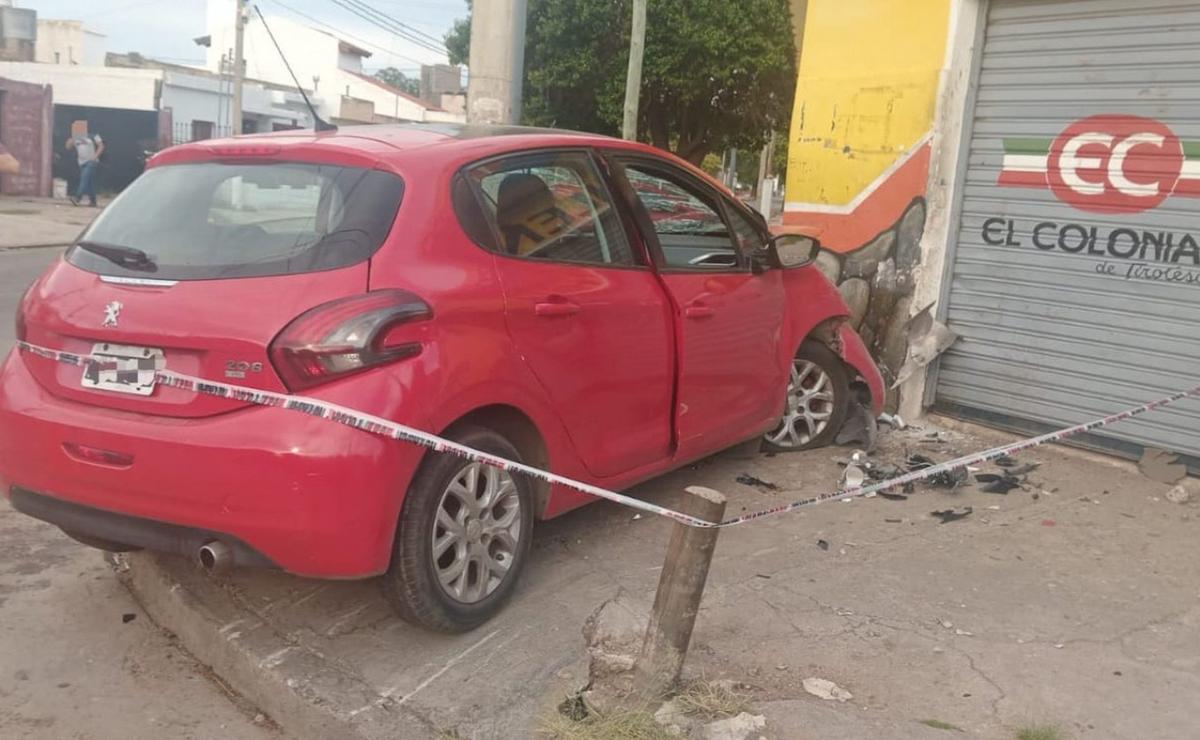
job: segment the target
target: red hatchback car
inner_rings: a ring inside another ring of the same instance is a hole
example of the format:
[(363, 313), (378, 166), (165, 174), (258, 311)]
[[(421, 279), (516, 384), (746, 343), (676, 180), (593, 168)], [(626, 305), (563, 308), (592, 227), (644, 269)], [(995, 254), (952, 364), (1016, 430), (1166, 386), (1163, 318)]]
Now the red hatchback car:
[[(437, 433), (456, 441), (610, 489), (621, 489), (738, 443), (762, 437), (774, 449), (796, 449), (831, 442), (853, 402), (882, 403), (882, 382), (835, 289), (811, 263), (816, 243), (805, 237), (770, 237), (764, 221), (701, 171), (652, 147), (598, 136), (547, 130), (440, 125), (400, 125), (272, 134), (190, 144), (163, 151), (26, 293), (17, 318), (18, 338), (42, 347), (123, 358), (162, 356), (168, 370), (258, 389), (307, 395)], [(323, 579), (384, 575), (385, 591), (401, 615), (432, 628), (456, 632), (481, 624), (503, 605), (528, 557), (534, 520), (556, 516), (591, 500), (583, 494), (305, 415), (165, 386), (131, 373), (114, 378), (15, 350), (0, 368), (0, 483), (14, 507), (98, 548), (185, 552), (210, 567), (262, 565)]]

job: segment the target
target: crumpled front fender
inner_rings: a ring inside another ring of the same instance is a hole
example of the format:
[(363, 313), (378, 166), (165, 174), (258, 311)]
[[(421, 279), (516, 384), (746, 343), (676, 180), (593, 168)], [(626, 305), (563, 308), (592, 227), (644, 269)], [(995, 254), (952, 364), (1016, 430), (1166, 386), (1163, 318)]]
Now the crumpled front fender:
[(877, 416), (883, 411), (886, 392), (882, 375), (860, 336), (849, 324), (845, 323), (838, 327), (839, 336), (838, 349), (844, 361), (856, 370), (863, 379), (870, 391), (872, 413)]

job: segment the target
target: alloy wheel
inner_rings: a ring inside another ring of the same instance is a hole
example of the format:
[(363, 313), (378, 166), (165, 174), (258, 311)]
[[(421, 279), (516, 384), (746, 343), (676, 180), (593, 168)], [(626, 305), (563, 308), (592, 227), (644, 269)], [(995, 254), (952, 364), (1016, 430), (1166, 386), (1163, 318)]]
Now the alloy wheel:
[(435, 574), (441, 589), (451, 598), (461, 603), (476, 603), (488, 596), (503, 582), (515, 559), (522, 533), (521, 501), (515, 482), (508, 471), (473, 461), (463, 466), (447, 486), (439, 501), (432, 533), (432, 551)]
[(835, 398), (832, 384), (828, 373), (817, 364), (807, 359), (797, 358), (793, 363), (787, 393), (786, 411), (779, 427), (765, 435), (766, 441), (781, 448), (798, 448), (807, 444), (824, 432), (829, 425), (834, 410)]

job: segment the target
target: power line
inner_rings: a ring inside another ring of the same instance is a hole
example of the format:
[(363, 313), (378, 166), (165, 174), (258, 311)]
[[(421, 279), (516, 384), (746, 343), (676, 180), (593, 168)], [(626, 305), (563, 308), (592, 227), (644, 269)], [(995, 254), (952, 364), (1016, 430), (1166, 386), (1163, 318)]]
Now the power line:
[(279, 6), (309, 21), (328, 30), (336, 35), (356, 42), (364, 46), (370, 47), (389, 55), (417, 65), (424, 65), (422, 61), (408, 56), (353, 35), (294, 8), (278, 0), (269, 0), (274, 4)]
[(348, 10), (364, 20), (409, 42), (423, 49), (439, 53), (445, 52), (434, 44), (418, 36), (412, 34), (388, 19), (388, 17), (380, 13), (369, 6), (364, 7), (354, 3), (353, 0), (333, 0), (334, 3)]
[(406, 40), (423, 49), (437, 53), (442, 56), (446, 55), (446, 50), (404, 31), (401, 27), (394, 25), (394, 21), (387, 20), (388, 17), (374, 11), (374, 15), (352, 4), (347, 0), (331, 0), (337, 5), (353, 13), (360, 18), (386, 31)]
[(401, 21), (393, 16), (386, 13), (370, 5), (364, 0), (347, 0), (351, 3), (363, 9), (380, 16), (403, 29), (419, 37), (426, 39), (436, 45), (440, 45), (442, 40)]

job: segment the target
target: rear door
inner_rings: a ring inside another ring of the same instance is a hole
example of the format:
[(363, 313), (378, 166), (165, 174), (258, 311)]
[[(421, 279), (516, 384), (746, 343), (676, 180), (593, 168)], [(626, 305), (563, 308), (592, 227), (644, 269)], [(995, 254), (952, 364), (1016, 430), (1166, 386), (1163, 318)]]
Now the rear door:
[(765, 231), (714, 188), (677, 165), (655, 157), (612, 154), (622, 189), (653, 249), (662, 280), (667, 287), (677, 314), (679, 356), (676, 421), (680, 457), (688, 457), (746, 439), (770, 425), (781, 413), (786, 385), (785, 369), (778, 364), (781, 320), (785, 297), (779, 270), (752, 270), (748, 254), (765, 242)]
[(576, 449), (590, 472), (597, 477), (613, 476), (669, 457), (671, 442), (671, 398), (673, 382), (673, 341), (668, 301), (644, 257), (644, 246), (632, 241), (590, 153), (583, 150), (553, 150), (501, 157), (471, 167), (466, 174), (474, 195), (494, 234), (490, 244), (505, 294), (507, 323), (515, 345), (554, 403)]

